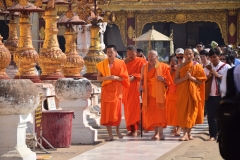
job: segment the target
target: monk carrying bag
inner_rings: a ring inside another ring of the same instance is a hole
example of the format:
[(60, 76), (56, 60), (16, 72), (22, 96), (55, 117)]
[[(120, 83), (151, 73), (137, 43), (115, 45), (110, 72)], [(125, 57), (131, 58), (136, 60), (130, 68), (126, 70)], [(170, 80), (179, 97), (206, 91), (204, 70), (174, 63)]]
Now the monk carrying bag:
[(217, 116), (218, 132), (218, 140), (220, 153), (223, 158), (227, 160), (240, 160), (240, 149), (239, 151), (240, 138), (240, 93), (236, 94), (236, 89), (234, 81), (234, 76), (233, 74), (234, 68), (232, 68), (228, 70), (227, 75), (227, 89), (226, 96), (222, 98), (221, 102), (220, 100), (220, 105), (218, 106), (216, 116)]

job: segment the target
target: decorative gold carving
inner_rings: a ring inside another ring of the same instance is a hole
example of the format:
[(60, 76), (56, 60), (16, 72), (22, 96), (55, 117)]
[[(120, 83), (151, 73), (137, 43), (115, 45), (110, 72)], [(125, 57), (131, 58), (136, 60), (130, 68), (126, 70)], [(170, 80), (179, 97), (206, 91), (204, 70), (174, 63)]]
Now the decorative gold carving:
[(89, 51), (85, 57), (84, 58), (84, 62), (87, 69), (87, 73), (96, 73), (98, 72), (96, 67), (96, 63), (100, 62), (105, 59), (107, 58), (105, 54), (103, 52), (100, 45), (100, 39), (99, 35), (100, 27), (96, 25), (92, 25), (90, 28), (91, 38), (91, 44), (89, 50)]
[(229, 27), (229, 34), (232, 36), (234, 36), (236, 32), (236, 28), (234, 24), (232, 22)]
[(45, 30), (43, 26), (42, 26), (40, 30), (39, 31), (39, 36), (41, 40), (45, 39)]
[(236, 16), (237, 14), (236, 10), (229, 10), (229, 16)]
[(65, 15), (66, 15), (66, 17), (70, 19), (71, 18), (74, 16), (74, 12), (72, 10), (68, 10)]
[(126, 31), (127, 26), (125, 25), (127, 25), (126, 22), (126, 12), (124, 11), (118, 11), (120, 12), (116, 12), (116, 14), (117, 20), (113, 23), (115, 24), (119, 27), (120, 33), (122, 37), (123, 43), (126, 47), (127, 46)]
[(186, 23), (186, 16), (183, 14), (177, 14), (175, 17), (175, 23)]
[(154, 12), (163, 11), (167, 11), (188, 10), (193, 10), (198, 11), (199, 9), (204, 10), (217, 10), (222, 9), (220, 10), (232, 9), (236, 9), (240, 8), (240, 5), (239, 0), (234, 0), (235, 2), (227, 0), (212, 0), (208, 1), (204, 0), (203, 1), (197, 0), (184, 0), (186, 1), (180, 0), (182, 1), (177, 0), (173, 0), (169, 1), (169, 0), (164, 1), (160, 0), (151, 0), (136, 2), (123, 0), (120, 2), (112, 0), (110, 5), (106, 7), (104, 6), (98, 6), (100, 7), (104, 10), (117, 11), (122, 10), (129, 11), (127, 10), (144, 11), (156, 11)]
[(8, 8), (9, 7), (13, 5), (13, 1), (11, 0), (6, 0), (6, 4)]
[(127, 18), (134, 18), (134, 11), (127, 11)]
[(26, 0), (19, 0), (19, 3), (20, 5), (25, 7), (26, 5), (27, 7), (28, 1)]
[(8, 66), (11, 60), (11, 55), (8, 49), (3, 45), (2, 40), (3, 38), (0, 34), (0, 79), (10, 79), (6, 73), (5, 71), (7, 66)]
[[(226, 11), (222, 11), (202, 12), (196, 12), (198, 11), (193, 12), (189, 12), (185, 11), (184, 14), (186, 17), (186, 18), (185, 22), (196, 21), (205, 21), (216, 22), (221, 30), (222, 36), (226, 44), (228, 43), (227, 21), (228, 14)], [(178, 15), (177, 13), (165, 12), (161, 14), (156, 13), (154, 14), (147, 13), (143, 14), (136, 14), (136, 31), (137, 37), (141, 35), (142, 33), (143, 28), (145, 24), (155, 22), (170, 22), (179, 23), (179, 21), (176, 21), (176, 16)]]
[(78, 54), (76, 50), (76, 43), (75, 43), (77, 35), (76, 32), (74, 32), (73, 28), (67, 28), (64, 35), (66, 43), (65, 46), (66, 50), (65, 53), (67, 57), (67, 61), (64, 66), (62, 70), (65, 77), (80, 77), (80, 73), (83, 67), (84, 63), (83, 58), (80, 56)]
[(237, 29), (238, 27), (237, 36), (237, 44), (236, 45), (240, 44), (240, 10), (239, 9), (238, 14), (237, 18), (238, 16), (237, 23)]
[(133, 38), (135, 30), (131, 27), (133, 26), (129, 26), (128, 31), (128, 38), (131, 39)]
[(34, 82), (38, 82), (40, 81), (38, 76), (35, 72), (35, 70), (34, 68), (38, 60), (38, 54), (35, 50), (32, 44), (31, 29), (30, 19), (27, 13), (24, 12), (21, 16), (19, 20), (19, 25), (20, 35), (18, 43), (18, 47), (15, 52), (14, 55), (14, 60), (16, 64), (18, 67), (18, 72), (16, 76), (15, 75), (15, 79), (20, 78), (20, 79), (24, 79), (26, 78), (31, 80)]
[(12, 55), (13, 55), (16, 50), (18, 46), (18, 42), (17, 31), (17, 22), (13, 19), (11, 19), (8, 24), (9, 30), (9, 36), (7, 40), (4, 44), (8, 49)]
[(42, 0), (36, 0), (34, 5), (37, 7), (42, 7)]
[(57, 26), (57, 21), (59, 17), (57, 16), (57, 12), (54, 7), (54, 9), (50, 9), (46, 10), (43, 17), (45, 21), (45, 37), (43, 46), (41, 49), (39, 56), (39, 64), (42, 70), (42, 73), (40, 78), (43, 80), (57, 80), (58, 78), (62, 78), (63, 76), (61, 73), (62, 66), (64, 65), (66, 61), (66, 57), (65, 55), (59, 47), (57, 36), (58, 31)]

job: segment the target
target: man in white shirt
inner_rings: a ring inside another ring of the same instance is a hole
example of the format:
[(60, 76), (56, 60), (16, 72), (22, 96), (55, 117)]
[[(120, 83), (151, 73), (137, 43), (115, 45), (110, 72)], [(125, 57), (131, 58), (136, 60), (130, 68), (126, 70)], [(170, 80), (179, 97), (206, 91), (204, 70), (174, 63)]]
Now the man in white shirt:
[(210, 62), (208, 59), (208, 54), (210, 53), (206, 50), (202, 50), (199, 52), (202, 63), (204, 68), (206, 68), (204, 67), (210, 64)]
[[(234, 80), (237, 94), (240, 93), (240, 64), (238, 67), (237, 65), (234, 69)], [(220, 88), (221, 86), (221, 93), (222, 97), (226, 95), (227, 87), (226, 89), (227, 84), (227, 80), (226, 82), (227, 76), (227, 72), (223, 75), (222, 80), (222, 82)]]
[(206, 66), (204, 69), (204, 71), (208, 79), (208, 80), (212, 80), (210, 93), (208, 98), (206, 101), (207, 116), (208, 120), (209, 128), (209, 132), (210, 136), (209, 141), (213, 141), (216, 140), (217, 132), (216, 112), (216, 110), (218, 106), (221, 99), (220, 89), (220, 85), (222, 77), (227, 71), (231, 66), (220, 61), (219, 57), (220, 55), (220, 50), (216, 48), (209, 50), (209, 56), (211, 64)]

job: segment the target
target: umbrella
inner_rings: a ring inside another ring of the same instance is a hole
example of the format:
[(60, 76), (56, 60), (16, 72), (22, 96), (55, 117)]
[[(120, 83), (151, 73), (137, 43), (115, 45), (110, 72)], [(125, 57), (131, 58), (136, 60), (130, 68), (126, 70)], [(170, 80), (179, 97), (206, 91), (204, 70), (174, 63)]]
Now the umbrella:
[(157, 31), (152, 27), (152, 29), (140, 36), (134, 39), (136, 41), (171, 41), (172, 39)]
[(170, 51), (171, 53), (169, 54), (173, 54), (174, 53), (173, 49), (174, 51), (173, 44), (173, 31), (172, 29), (170, 37), (168, 37), (163, 34), (159, 32), (154, 29), (154, 26), (151, 27), (153, 28), (149, 30), (149, 31), (138, 37), (133, 39), (133, 40), (137, 42), (142, 41), (149, 41), (149, 49), (153, 48), (152, 47), (151, 42), (154, 41), (170, 41)]

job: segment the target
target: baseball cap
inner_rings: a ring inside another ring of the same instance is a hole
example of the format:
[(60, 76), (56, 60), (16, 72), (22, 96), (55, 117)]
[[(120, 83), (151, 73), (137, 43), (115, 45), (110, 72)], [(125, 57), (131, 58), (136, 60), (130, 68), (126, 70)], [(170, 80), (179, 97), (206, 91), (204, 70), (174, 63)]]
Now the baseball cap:
[(181, 48), (177, 48), (179, 49), (176, 49), (175, 53), (178, 54), (184, 54), (184, 50)]

